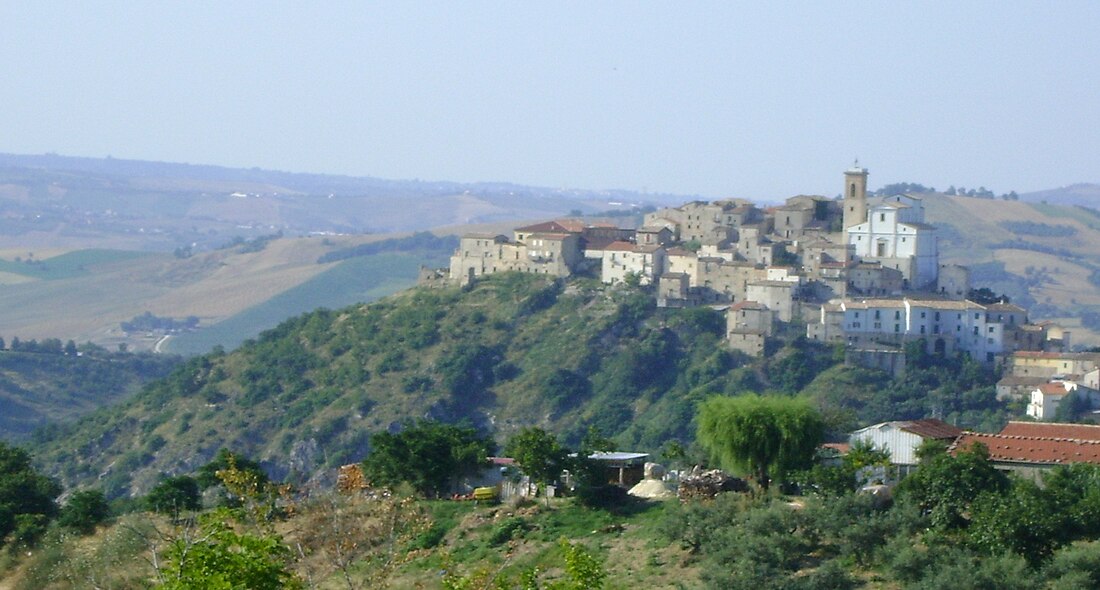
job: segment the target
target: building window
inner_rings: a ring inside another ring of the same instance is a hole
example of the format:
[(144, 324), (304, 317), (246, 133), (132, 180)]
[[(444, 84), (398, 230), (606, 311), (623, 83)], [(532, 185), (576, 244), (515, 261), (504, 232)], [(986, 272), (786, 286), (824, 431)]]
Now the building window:
[(900, 319), (901, 313), (900, 315), (900, 310), (896, 310), (895, 313), (895, 320)]
[(973, 328), (973, 334), (977, 335), (979, 331), (978, 327), (976, 326), (974, 327)]
[(884, 222), (885, 220), (885, 215), (886, 214), (882, 213), (880, 215), (880, 221)]
[(874, 317), (876, 320), (881, 318), (881, 314), (880, 310), (875, 310)]
[(926, 326), (922, 325), (920, 327), (920, 332), (921, 334), (925, 334), (926, 330)]
[(993, 333), (995, 329), (993, 326), (988, 327), (988, 333)]

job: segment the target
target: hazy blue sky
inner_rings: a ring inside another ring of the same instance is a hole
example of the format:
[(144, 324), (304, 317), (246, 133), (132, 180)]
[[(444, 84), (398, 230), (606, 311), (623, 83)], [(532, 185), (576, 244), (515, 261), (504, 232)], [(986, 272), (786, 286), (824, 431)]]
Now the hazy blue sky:
[(800, 193), (837, 194), (854, 156), (870, 169), (872, 186), (901, 181), (988, 187), (998, 192), (1035, 190), (1100, 179), (1100, 2), (818, 2), (791, 3), (521, 2), (78, 2), (3, 2), (0, 12), (0, 152), (101, 156), (398, 178), (468, 181), (507, 181), (548, 186), (631, 189), (772, 200)]

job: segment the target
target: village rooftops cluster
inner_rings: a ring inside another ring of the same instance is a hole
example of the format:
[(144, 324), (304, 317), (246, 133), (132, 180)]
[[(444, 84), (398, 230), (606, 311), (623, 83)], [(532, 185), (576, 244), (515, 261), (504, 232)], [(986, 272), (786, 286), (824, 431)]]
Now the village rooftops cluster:
[(727, 313), (727, 341), (732, 349), (751, 355), (763, 355), (767, 341), (783, 323), (806, 320), (806, 337), (827, 342), (845, 342), (850, 362), (900, 373), (904, 368), (904, 344), (923, 338), (930, 353), (963, 351), (981, 363), (993, 363), (1018, 350), (1063, 350), (1068, 344), (1058, 327), (1029, 323), (1025, 309), (1006, 303), (981, 304), (965, 300), (970, 288), (969, 270), (958, 265), (940, 264), (936, 229), (924, 221), (924, 202), (920, 196), (904, 195), (870, 198), (866, 194), (867, 169), (856, 166), (845, 172), (844, 199), (799, 194), (778, 207), (760, 208), (748, 200), (696, 201), (647, 213), (640, 228), (621, 228), (610, 224), (561, 219), (515, 228), (511, 235), (465, 234), (450, 261), (449, 278), (464, 285), (490, 273), (513, 271), (561, 277), (579, 274), (598, 277), (606, 284), (632, 283), (653, 288), (659, 307), (711, 306)]

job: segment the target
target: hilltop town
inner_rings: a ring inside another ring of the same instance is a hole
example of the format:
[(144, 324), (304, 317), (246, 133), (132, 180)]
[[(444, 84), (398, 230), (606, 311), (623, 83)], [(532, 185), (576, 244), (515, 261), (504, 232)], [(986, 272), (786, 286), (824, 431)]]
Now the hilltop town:
[[(762, 208), (747, 200), (695, 201), (646, 213), (642, 227), (628, 228), (573, 219), (561, 219), (514, 228), (513, 235), (465, 234), (450, 261), (449, 280), (466, 285), (489, 273), (513, 271), (563, 277), (578, 275), (598, 276), (603, 283), (648, 286), (661, 307), (707, 306), (725, 313), (727, 346), (750, 356), (764, 356), (770, 340), (780, 334), (803, 333), (810, 340), (844, 344), (846, 363), (904, 375), (907, 351), (918, 342), (927, 354), (965, 354), (983, 365), (1008, 368), (998, 390), (1002, 397), (1025, 398), (1039, 394), (1028, 414), (1049, 418), (1058, 402), (1078, 385), (1092, 392), (1100, 387), (1100, 359), (1091, 353), (1071, 353), (1070, 331), (1048, 321), (1030, 322), (1027, 310), (988, 291), (972, 287), (968, 267), (941, 263), (936, 226), (926, 223), (923, 196), (903, 194), (870, 197), (867, 188), (868, 170), (856, 164), (843, 172), (844, 188), (840, 199), (814, 195), (795, 195), (780, 206)], [(1040, 378), (1026, 373), (1035, 358), (1046, 358), (1056, 365), (1080, 364), (1079, 356), (1088, 357), (1087, 367), (1074, 371), (1049, 371)]]

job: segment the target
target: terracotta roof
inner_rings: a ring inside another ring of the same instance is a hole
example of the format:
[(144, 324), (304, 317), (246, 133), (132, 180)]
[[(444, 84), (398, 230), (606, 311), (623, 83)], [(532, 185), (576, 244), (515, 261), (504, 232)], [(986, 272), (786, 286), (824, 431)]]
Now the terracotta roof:
[(695, 252), (679, 247), (672, 247), (667, 250), (667, 254), (670, 256), (682, 256), (697, 257), (697, 254)]
[(851, 447), (849, 443), (823, 443), (821, 446), (822, 448), (831, 449), (836, 451), (841, 454), (847, 454), (850, 450)]
[(647, 225), (649, 226), (644, 226), (635, 230), (639, 233), (658, 233), (662, 231), (670, 231), (668, 227), (661, 225)]
[(603, 250), (610, 251), (624, 251), (635, 252), (636, 245), (632, 243), (623, 241), (615, 241), (605, 246)]
[(556, 221), (549, 221), (522, 227), (515, 228), (515, 232), (532, 232), (543, 233), (547, 232), (554, 233), (576, 233), (579, 229), (575, 231), (571, 228)]
[(1008, 436), (1046, 438), (1071, 439), (1100, 442), (1100, 425), (1071, 424), (1009, 421), (999, 434), (1003, 436)]
[(1000, 462), (1046, 465), (1081, 463), (1100, 464), (1100, 441), (1065, 438), (1018, 436), (965, 432), (956, 439), (949, 449), (952, 454), (979, 442), (987, 447), (992, 460)]
[(1069, 392), (1063, 382), (1052, 382), (1050, 383), (1044, 383), (1038, 386), (1038, 390), (1045, 395), (1065, 395)]
[(953, 438), (963, 433), (963, 430), (941, 420), (932, 418), (934, 419), (923, 419), (897, 423), (900, 429), (917, 435), (926, 438), (942, 439), (947, 438)]
[(613, 238), (586, 238), (585, 243), (585, 249), (594, 251), (603, 250), (609, 245), (617, 241)]
[(729, 309), (734, 310), (740, 310), (744, 309), (753, 310), (768, 310), (767, 306), (758, 302), (749, 300), (745, 300), (732, 305)]
[(552, 223), (556, 222), (570, 232), (575, 233), (579, 233), (583, 231), (587, 224), (583, 221), (575, 219), (563, 219), (561, 220), (556, 220)]

